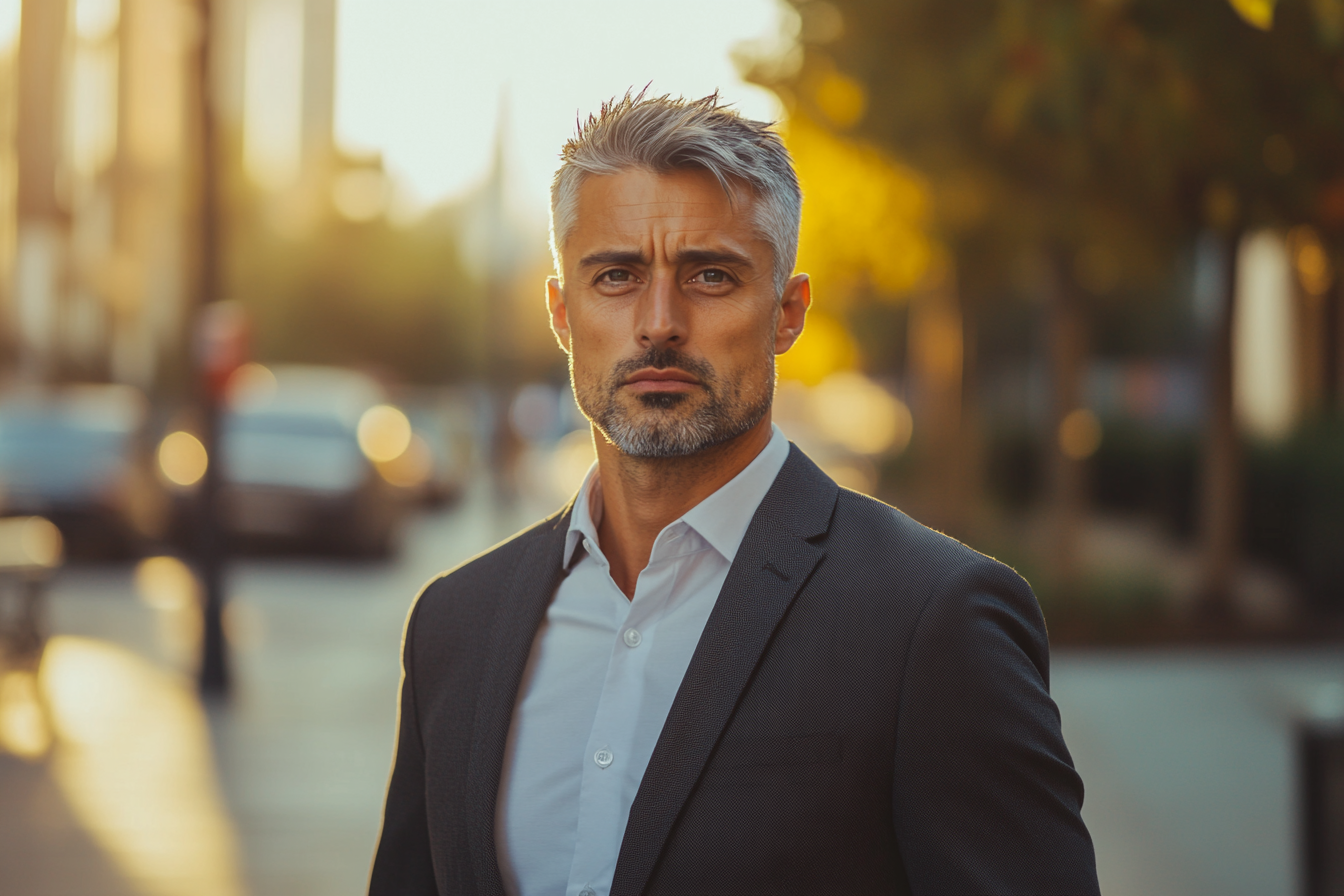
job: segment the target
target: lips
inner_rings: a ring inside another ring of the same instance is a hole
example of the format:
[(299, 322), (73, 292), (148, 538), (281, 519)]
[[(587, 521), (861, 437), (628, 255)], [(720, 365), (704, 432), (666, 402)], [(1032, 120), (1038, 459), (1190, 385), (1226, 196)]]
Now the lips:
[(687, 391), (700, 385), (699, 380), (691, 374), (676, 368), (657, 369), (653, 368), (643, 368), (626, 378), (625, 385), (636, 392), (648, 392), (659, 391), (674, 392)]

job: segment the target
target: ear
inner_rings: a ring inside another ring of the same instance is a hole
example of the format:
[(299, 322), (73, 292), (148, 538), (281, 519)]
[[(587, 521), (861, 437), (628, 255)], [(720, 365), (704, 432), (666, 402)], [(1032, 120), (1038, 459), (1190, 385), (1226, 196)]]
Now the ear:
[(558, 277), (551, 277), (546, 280), (547, 301), (550, 314), (552, 331), (555, 335), (560, 346), (566, 353), (570, 352), (571, 339), (566, 305), (563, 291)]
[(808, 274), (797, 274), (787, 282), (782, 295), (777, 319), (775, 341), (775, 354), (782, 354), (791, 348), (803, 331), (806, 313), (811, 303), (810, 280)]

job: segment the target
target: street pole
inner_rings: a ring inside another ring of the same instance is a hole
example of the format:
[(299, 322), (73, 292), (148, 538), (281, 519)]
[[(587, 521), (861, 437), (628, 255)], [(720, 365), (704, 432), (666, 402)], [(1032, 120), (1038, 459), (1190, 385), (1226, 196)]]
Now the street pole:
[(221, 288), (220, 242), (220, 168), (212, 73), (213, 0), (199, 0), (198, 68), (197, 73), (199, 161), (199, 243), (197, 296), (198, 300), (193, 351), (202, 440), (208, 461), (197, 495), (194, 561), (201, 585), (202, 635), (198, 684), (203, 695), (223, 696), (230, 690), (231, 676), (223, 625), (225, 546), (220, 524), (220, 447), (219, 428), (221, 391), (206, 350), (209, 342), (204, 331), (211, 317), (218, 317)]

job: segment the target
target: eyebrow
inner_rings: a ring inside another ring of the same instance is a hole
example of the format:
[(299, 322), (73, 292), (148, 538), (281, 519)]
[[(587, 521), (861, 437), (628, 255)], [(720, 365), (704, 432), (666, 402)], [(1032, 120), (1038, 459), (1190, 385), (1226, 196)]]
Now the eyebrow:
[[(750, 268), (755, 267), (747, 256), (730, 250), (702, 249), (688, 249), (675, 255), (672, 260), (674, 264), (722, 264)], [(636, 250), (606, 250), (585, 255), (579, 262), (579, 267), (584, 268), (609, 264), (644, 265), (651, 263), (649, 257)]]

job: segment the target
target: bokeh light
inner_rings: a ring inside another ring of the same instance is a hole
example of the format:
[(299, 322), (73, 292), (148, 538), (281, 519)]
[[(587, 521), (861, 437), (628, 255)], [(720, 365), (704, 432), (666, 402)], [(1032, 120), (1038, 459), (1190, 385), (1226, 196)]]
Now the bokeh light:
[(425, 485), (433, 471), (433, 455), (425, 440), (418, 434), (412, 434), (409, 442), (405, 449), (389, 460), (376, 463), (378, 472), (389, 484), (402, 488), (414, 488)]
[(827, 437), (859, 454), (876, 455), (891, 451), (899, 452), (907, 446), (911, 438), (913, 427), (910, 411), (904, 403), (873, 381), (855, 372), (843, 372), (831, 375), (812, 390), (809, 397), (811, 414), (821, 432)]
[(63, 556), (64, 540), (58, 527), (43, 517), (31, 516), (27, 517), (13, 517), (0, 520), (0, 568), (21, 569), (35, 567), (41, 569), (51, 568), (60, 565)]
[(160, 472), (168, 482), (177, 487), (186, 488), (196, 485), (206, 473), (209, 460), (204, 446), (198, 437), (188, 432), (180, 430), (169, 434), (161, 441), (158, 452), (158, 464)]
[(241, 365), (230, 375), (226, 387), (226, 398), (232, 406), (240, 406), (262, 403), (275, 394), (278, 384), (276, 376), (267, 366), (254, 362), (248, 362)]
[(1102, 438), (1102, 427), (1095, 413), (1085, 408), (1070, 411), (1062, 420), (1059, 426), (1058, 439), (1060, 449), (1065, 456), (1073, 460), (1083, 460), (1093, 455), (1100, 446)]
[(553, 454), (551, 464), (551, 478), (557, 494), (572, 495), (577, 491), (595, 460), (595, 454), (591, 429), (583, 428), (569, 433), (559, 440)]
[(360, 417), (357, 428), (357, 437), (360, 448), (368, 458), (376, 463), (387, 463), (401, 456), (411, 445), (413, 432), (410, 422), (404, 412), (394, 406), (382, 404), (370, 408)]
[(135, 566), (134, 583), (141, 600), (148, 606), (162, 610), (177, 610), (195, 606), (199, 598), (199, 584), (190, 567), (178, 558), (171, 556), (152, 556), (142, 560)]

